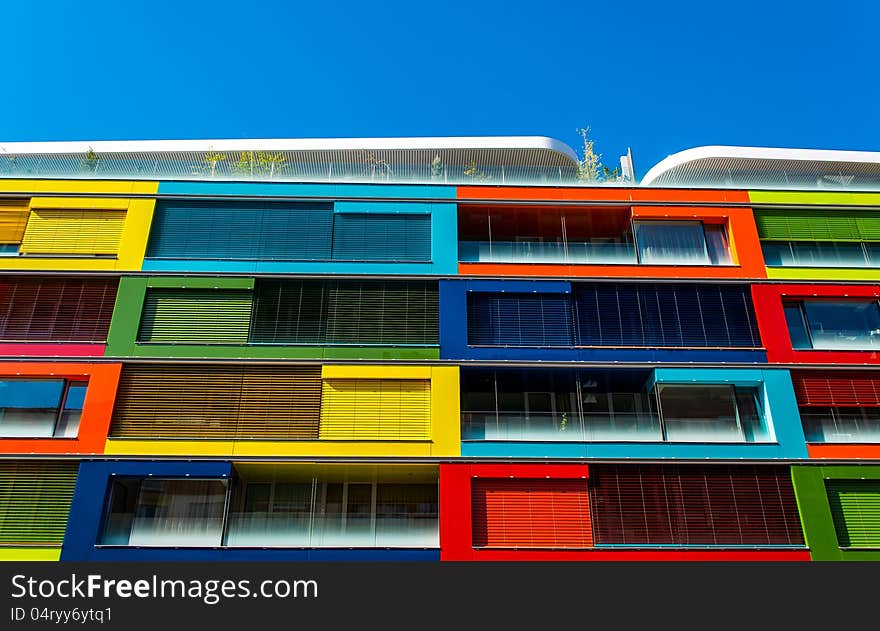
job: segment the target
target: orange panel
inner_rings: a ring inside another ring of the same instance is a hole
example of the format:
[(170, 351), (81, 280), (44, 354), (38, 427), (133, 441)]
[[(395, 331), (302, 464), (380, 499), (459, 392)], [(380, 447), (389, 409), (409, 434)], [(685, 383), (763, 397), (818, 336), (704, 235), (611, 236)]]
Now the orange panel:
[(668, 202), (687, 203), (749, 203), (748, 191), (736, 190), (643, 188), (598, 187), (594, 188), (556, 187), (475, 186), (458, 186), (457, 191), (457, 199), (480, 200), (515, 201), (519, 200), (564, 201)]
[(33, 363), (21, 362), (0, 362), (0, 377), (55, 377), (88, 382), (77, 438), (0, 438), (0, 453), (5, 454), (103, 454), (121, 370), (121, 364), (60, 363), (44, 362)]
[(592, 547), (592, 538), (588, 490), (585, 480), (475, 479), (472, 488), (473, 544), (474, 548), (528, 548), (579, 549)]
[(842, 460), (857, 459), (861, 459), (880, 460), (880, 444), (808, 444), (808, 452), (810, 458), (821, 459), (838, 459)]

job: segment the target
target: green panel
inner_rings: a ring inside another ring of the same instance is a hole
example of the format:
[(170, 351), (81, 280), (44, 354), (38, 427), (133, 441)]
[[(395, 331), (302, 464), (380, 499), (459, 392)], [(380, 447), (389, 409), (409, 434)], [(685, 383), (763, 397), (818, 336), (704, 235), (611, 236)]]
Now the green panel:
[[(851, 212), (826, 209), (755, 209), (756, 222), (760, 238), (767, 240), (794, 241), (853, 241), (868, 240), (859, 230), (860, 223)], [(869, 211), (873, 221), (880, 221), (880, 212)], [(862, 223), (869, 227), (868, 217), (862, 217)], [(871, 235), (880, 231), (870, 230)]]
[(375, 360), (439, 360), (439, 349), (435, 347), (412, 348), (384, 346), (354, 347), (285, 346), (273, 345), (251, 345), (245, 346), (181, 344), (176, 345), (154, 344), (140, 344), (134, 346), (131, 351), (122, 355), (113, 355), (105, 352), (105, 357), (121, 357), (184, 358), (227, 359), (322, 359), (345, 360), (352, 359)]
[(121, 277), (119, 284), (105, 351), (105, 356), (112, 356), (116, 357), (132, 355), (135, 347), (135, 341), (140, 321), (143, 303), (147, 287), (148, 279), (144, 277)]
[(252, 292), (247, 290), (205, 289), (149, 289), (145, 298), (138, 336), (138, 342), (198, 344), (247, 344), (252, 304)]
[(805, 465), (792, 467), (792, 476), (806, 541), (810, 549), (813, 560), (867, 560), (880, 561), (880, 550), (872, 550), (848, 548), (839, 541), (830, 499), (826, 485), (834, 485), (837, 481), (856, 482), (864, 480), (873, 481), (880, 481), (880, 465), (836, 466), (816, 466)]
[(880, 193), (862, 192), (836, 192), (802, 191), (749, 191), (750, 201), (754, 204), (818, 205), (859, 206), (873, 206), (880, 207)]
[(0, 545), (59, 544), (63, 541), (79, 463), (71, 461), (60, 461), (56, 462), (13, 460), (0, 462)]
[(247, 277), (235, 277), (231, 278), (221, 277), (199, 277), (187, 276), (185, 277), (152, 277), (148, 279), (147, 284), (149, 288), (225, 289), (236, 290), (252, 290), (254, 286), (254, 279)]
[(831, 511), (839, 544), (843, 547), (880, 549), (880, 480), (827, 480), (826, 485)]

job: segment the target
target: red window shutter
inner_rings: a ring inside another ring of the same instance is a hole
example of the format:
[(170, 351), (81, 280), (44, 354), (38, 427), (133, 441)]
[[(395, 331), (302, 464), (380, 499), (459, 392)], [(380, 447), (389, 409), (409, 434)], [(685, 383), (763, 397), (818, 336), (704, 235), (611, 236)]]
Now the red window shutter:
[(47, 341), (54, 342), (106, 342), (116, 296), (117, 279), (68, 278), (58, 279), (20, 277), (7, 277), (0, 282), (0, 341), (17, 342)]
[(473, 547), (506, 548), (592, 548), (592, 534), (589, 504), (589, 496), (586, 480), (542, 480), (524, 479), (502, 480), (473, 480), (472, 491)]
[(796, 397), (800, 406), (820, 406), (824, 407), (845, 406), (876, 407), (880, 406), (880, 371), (793, 371), (792, 376)]
[(803, 545), (803, 539), (798, 511), (788, 470), (784, 467), (669, 465), (596, 465), (591, 468), (590, 488), (596, 544), (650, 545), (716, 545), (720, 546)]

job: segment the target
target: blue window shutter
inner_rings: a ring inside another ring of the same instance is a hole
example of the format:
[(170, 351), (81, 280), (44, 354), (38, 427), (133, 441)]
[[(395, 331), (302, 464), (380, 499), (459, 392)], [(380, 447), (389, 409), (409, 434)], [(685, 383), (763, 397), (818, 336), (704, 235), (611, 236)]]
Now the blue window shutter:
[(577, 311), (577, 344), (582, 346), (687, 347), (760, 347), (760, 340), (748, 286), (738, 285), (720, 285), (645, 283), (582, 283), (574, 285), (575, 303)]
[(332, 260), (360, 261), (417, 262), (429, 262), (431, 258), (431, 216), (426, 214), (337, 213), (334, 218)]
[(329, 260), (333, 216), (331, 203), (246, 202), (214, 201), (178, 201), (160, 202), (156, 209), (146, 256), (156, 258), (283, 260)]
[(505, 346), (572, 347), (572, 310), (569, 296), (557, 294), (490, 294), (473, 293), (468, 295), (468, 343), (472, 345)]

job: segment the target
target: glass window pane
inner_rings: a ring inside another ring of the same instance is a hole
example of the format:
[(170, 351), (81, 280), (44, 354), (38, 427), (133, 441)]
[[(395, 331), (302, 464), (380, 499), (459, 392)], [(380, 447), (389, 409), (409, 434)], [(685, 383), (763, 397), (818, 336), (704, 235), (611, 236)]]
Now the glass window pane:
[(639, 221), (634, 223), (636, 239), (641, 263), (646, 264), (708, 264), (709, 260), (703, 228), (701, 222), (665, 221)]
[(142, 483), (131, 524), (129, 546), (220, 546), (226, 493), (226, 480), (179, 480), (145, 479)]
[(0, 437), (53, 437), (64, 386), (64, 380), (29, 380), (11, 379), (0, 381)]
[(241, 508), (231, 513), (228, 522), (227, 545), (234, 546), (269, 546), (308, 547), (310, 543), (310, 535), (312, 496), (312, 484), (307, 482), (289, 483), (247, 483)]
[(745, 438), (737, 417), (733, 386), (723, 386), (659, 385), (659, 395), (663, 421), (668, 441), (691, 442), (743, 442)]
[(802, 407), (800, 412), (807, 442), (826, 443), (880, 443), (880, 408), (830, 407)]
[(784, 303), (784, 312), (789, 333), (793, 349), (808, 349), (812, 348), (812, 344), (807, 329), (803, 314), (803, 311), (800, 303)]
[(375, 545), (382, 547), (439, 547), (438, 508), (438, 490), (436, 484), (378, 484), (377, 489), (376, 512), (376, 538)]
[(55, 437), (72, 438), (76, 438), (77, 436), (87, 389), (87, 383), (77, 382), (68, 385), (66, 396), (64, 401), (64, 405), (57, 425), (55, 429)]
[(142, 480), (127, 478), (114, 478), (112, 482), (108, 508), (99, 540), (100, 545), (128, 545), (131, 532), (132, 523), (140, 491)]
[(723, 224), (707, 224), (703, 226), (705, 235), (707, 251), (710, 262), (714, 265), (724, 265), (732, 263), (728, 239), (727, 226)]
[(760, 391), (756, 388), (735, 386), (735, 392), (737, 412), (744, 439), (748, 442), (761, 442), (770, 440), (770, 433), (763, 419)]
[(868, 350), (880, 347), (880, 309), (875, 301), (804, 301), (804, 307), (814, 349)]

